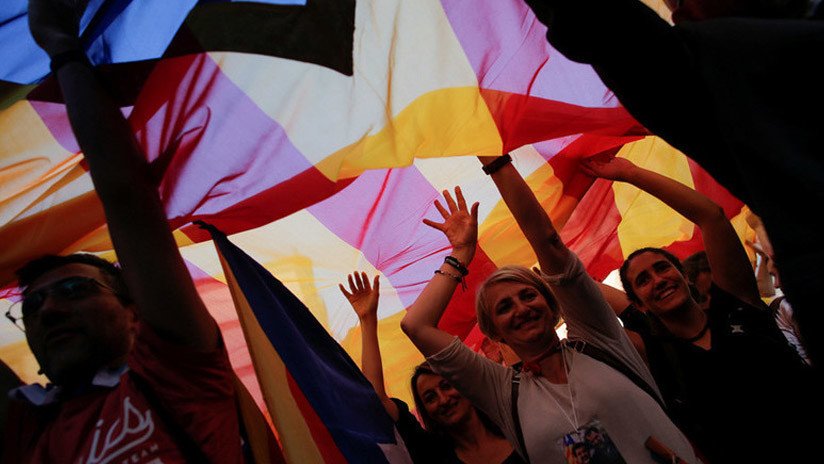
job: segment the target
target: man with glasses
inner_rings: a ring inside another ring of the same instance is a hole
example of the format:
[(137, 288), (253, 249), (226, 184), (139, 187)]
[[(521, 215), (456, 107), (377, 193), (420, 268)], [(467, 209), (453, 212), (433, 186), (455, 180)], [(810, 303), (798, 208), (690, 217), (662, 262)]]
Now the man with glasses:
[[(28, 344), (51, 384), (46, 388), (34, 384), (13, 389), (8, 397), (0, 394), (0, 419), (4, 426), (3, 462), (82, 462), (99, 463), (242, 462), (239, 423), (235, 403), (234, 376), (216, 324), (199, 297), (175, 243), (145, 158), (140, 150), (123, 115), (98, 80), (79, 43), (77, 19), (83, 11), (73, 11), (66, 0), (30, 0), (29, 19), (33, 37), (50, 56), (52, 70), (62, 90), (73, 131), (89, 165), (90, 174), (103, 205), (110, 235), (123, 270), (91, 255), (49, 256), (31, 262), (17, 272), (24, 299), (7, 315), (25, 331)], [(17, 380), (8, 369), (0, 371), (0, 384), (8, 388)]]
[(32, 261), (18, 271), (18, 283), (24, 290), (22, 301), (12, 307), (6, 316), (25, 331), (28, 343), (43, 372), (55, 385), (70, 386), (76, 379), (82, 381), (91, 376), (102, 366), (118, 368), (124, 365), (138, 329), (137, 318), (132, 300), (122, 280), (120, 270), (110, 263), (93, 255), (77, 254), (64, 257), (48, 256)]

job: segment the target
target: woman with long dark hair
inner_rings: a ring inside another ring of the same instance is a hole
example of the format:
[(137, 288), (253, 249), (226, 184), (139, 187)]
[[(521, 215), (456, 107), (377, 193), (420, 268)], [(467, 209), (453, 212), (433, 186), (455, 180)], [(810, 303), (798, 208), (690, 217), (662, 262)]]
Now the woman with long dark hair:
[(377, 332), (377, 311), (379, 295), (379, 280), (377, 275), (371, 284), (366, 273), (355, 273), (348, 277), (349, 291), (341, 284), (340, 289), (353, 307), (360, 320), (362, 331), (362, 368), (393, 420), (415, 463), (472, 464), (520, 464), (524, 462), (496, 426), (443, 378), (437, 374), (425, 363), (418, 365), (411, 378), (411, 389), (416, 408), (423, 422), (423, 428), (403, 401), (388, 397), (384, 386), (382, 364)]

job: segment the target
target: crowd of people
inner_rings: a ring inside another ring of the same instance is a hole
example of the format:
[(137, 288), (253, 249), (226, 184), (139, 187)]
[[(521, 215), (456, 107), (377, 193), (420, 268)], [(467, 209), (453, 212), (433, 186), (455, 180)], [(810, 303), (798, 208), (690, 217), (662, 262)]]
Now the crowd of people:
[[(409, 383), (419, 420), (405, 403), (386, 394), (377, 329), (380, 280), (355, 271), (340, 288), (362, 323), (363, 372), (372, 384), (415, 463), (684, 463), (781, 462), (815, 457), (818, 371), (820, 353), (814, 291), (822, 283), (821, 252), (807, 215), (791, 205), (824, 200), (820, 117), (799, 111), (822, 100), (811, 84), (821, 72), (811, 62), (824, 47), (819, 2), (806, 0), (670, 1), (676, 25), (668, 24), (637, 0), (526, 0), (549, 29), (548, 41), (572, 59), (591, 64), (638, 121), (697, 161), (763, 218), (770, 246), (755, 245), (764, 262), (780, 262), (784, 298), (769, 308), (743, 245), (720, 207), (693, 189), (620, 158), (581, 160), (581, 170), (594, 177), (628, 183), (658, 198), (701, 229), (705, 252), (685, 261), (658, 247), (631, 252), (620, 269), (623, 292), (591, 279), (508, 156), (478, 158), (537, 256), (536, 269), (504, 265), (479, 286), (475, 301), (478, 326), (490, 341), (506, 347), (519, 362), (503, 362), (472, 350), (438, 326), (453, 293), (464, 282), (478, 245), (478, 208), (458, 186), (434, 204), (442, 219), (423, 222), (444, 234), (452, 249), (400, 322), (402, 330), (427, 360), (416, 367)], [(24, 295), (18, 311), (6, 315), (21, 327), (49, 386), (23, 385), (14, 373), (0, 362), (0, 428), (3, 432), (2, 462), (250, 462), (243, 446), (233, 373), (217, 326), (199, 297), (175, 243), (148, 166), (123, 115), (83, 53), (78, 36), (78, 13), (69, 1), (30, 0), (29, 19), (33, 38), (50, 55), (74, 132), (103, 206), (119, 266), (92, 255), (46, 256), (27, 263), (17, 274)], [(568, 336), (560, 340), (556, 329), (562, 319)], [(800, 103), (801, 90), (816, 94)]]

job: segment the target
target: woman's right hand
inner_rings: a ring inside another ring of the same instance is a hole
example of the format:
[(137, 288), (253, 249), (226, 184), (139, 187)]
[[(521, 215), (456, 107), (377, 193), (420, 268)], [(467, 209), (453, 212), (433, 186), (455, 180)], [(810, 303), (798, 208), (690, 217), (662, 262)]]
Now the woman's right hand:
[(442, 192), (448, 209), (443, 206), (437, 199), (434, 203), (445, 222), (440, 223), (427, 219), (423, 220), (424, 224), (443, 232), (446, 236), (453, 248), (453, 255), (466, 265), (470, 262), (474, 255), (477, 243), (478, 229), (478, 209), (479, 203), (475, 202), (469, 209), (459, 186), (455, 188), (455, 200), (447, 189)]

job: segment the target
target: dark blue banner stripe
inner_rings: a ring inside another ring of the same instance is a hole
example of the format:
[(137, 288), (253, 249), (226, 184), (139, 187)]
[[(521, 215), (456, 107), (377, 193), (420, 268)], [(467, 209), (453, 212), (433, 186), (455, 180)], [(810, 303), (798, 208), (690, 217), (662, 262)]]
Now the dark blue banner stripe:
[(344, 456), (352, 463), (361, 462), (366, 463), (387, 462), (383, 453), (376, 443), (395, 443), (393, 424), (369, 382), (348, 355), (302, 303), (279, 281), (264, 268), (232, 243), (221, 232), (210, 230), (215, 243), (234, 274), (259, 323), (307, 399), (326, 426)]

